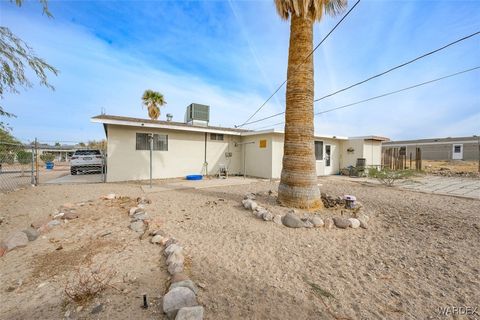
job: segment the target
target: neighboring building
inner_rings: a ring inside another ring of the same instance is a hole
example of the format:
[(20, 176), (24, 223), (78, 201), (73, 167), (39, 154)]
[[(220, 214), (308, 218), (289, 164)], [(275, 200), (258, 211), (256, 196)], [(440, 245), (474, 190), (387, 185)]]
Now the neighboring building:
[(421, 148), (421, 160), (455, 160), (478, 161), (479, 157), (480, 149), (479, 150), (480, 141), (478, 136), (471, 136), (469, 137), (454, 137), (431, 139), (422, 139), (414, 140), (394, 141), (384, 142), (382, 145), (382, 152), (389, 148), (397, 148), (402, 149), (402, 153), (408, 157), (411, 153), (415, 159), (416, 148)]
[[(181, 177), (191, 174), (201, 174), (216, 175), (224, 166), (231, 175), (244, 175), (273, 179), (280, 178), (282, 165), (283, 149), (283, 132), (276, 130), (255, 131), (200, 125), (169, 121), (162, 121), (106, 115), (100, 115), (92, 118), (92, 122), (103, 124), (107, 138), (107, 182), (149, 179), (150, 157), (150, 144), (149, 135), (153, 134), (153, 179)], [(365, 158), (366, 165), (379, 166), (381, 161), (381, 142), (389, 139), (373, 136), (352, 138), (315, 135), (315, 147), (317, 162), (317, 172), (318, 176), (337, 174), (341, 168), (356, 165), (358, 158)]]
[[(38, 146), (37, 151), (39, 155), (41, 155), (45, 153), (53, 154), (55, 157), (54, 161), (62, 162), (69, 161), (70, 158), (73, 154), (75, 150), (75, 146), (71, 145), (66, 145), (54, 146), (46, 144), (38, 144)], [(32, 146), (34, 145), (30, 145), (30, 146), (25, 148), (26, 151), (31, 151)]]

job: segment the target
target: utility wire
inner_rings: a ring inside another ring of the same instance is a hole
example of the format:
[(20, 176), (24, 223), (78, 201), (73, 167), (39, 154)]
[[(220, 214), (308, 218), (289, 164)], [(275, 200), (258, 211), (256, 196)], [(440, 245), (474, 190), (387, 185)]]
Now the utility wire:
[[(360, 2), (362, 0), (358, 0), (347, 12), (339, 21), (330, 31), (315, 47), (304, 59), (301, 64), (297, 65), (297, 66), (293, 72), (297, 72), (298, 70), (305, 62), (331, 34)], [(245, 125), (267, 104), (270, 100), (288, 81), (288, 78), (281, 83), (278, 87), (266, 100), (244, 123), (235, 126), (236, 128), (241, 127)]]
[[(420, 83), (407, 87), (397, 90), (386, 93), (380, 95), (365, 99), (355, 102), (340, 106), (314, 113), (314, 116), (316, 116), (337, 110), (346, 108), (363, 103), (381, 98), (409, 90), (422, 86), (439, 81), (459, 75), (479, 69), (480, 69), (480, 65), (472, 68), (461, 71), (441, 77)], [(273, 127), (282, 124), (286, 122), (280, 122), (275, 124), (258, 128), (256, 130)]]
[[(349, 86), (322, 97), (314, 100), (314, 102), (320, 101), (326, 98), (347, 90), (381, 76), (400, 68), (419, 60), (449, 47), (462, 41), (466, 40), (479, 34), (480, 34), (480, 30), (476, 32), (456, 40), (448, 44), (419, 56), (406, 62), (400, 64), (394, 67), (382, 72), (361, 81)], [(248, 122), (248, 119), (242, 126), (260, 122), (271, 118), (279, 116), (286, 112), (279, 112), (279, 113), (253, 121)]]

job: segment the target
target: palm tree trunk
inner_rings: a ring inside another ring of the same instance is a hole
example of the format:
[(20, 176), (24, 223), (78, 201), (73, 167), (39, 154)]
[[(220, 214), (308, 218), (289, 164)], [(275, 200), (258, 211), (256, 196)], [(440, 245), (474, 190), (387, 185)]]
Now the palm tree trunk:
[(314, 91), (313, 68), (313, 55), (305, 61), (305, 57), (309, 55), (312, 50), (313, 42), (313, 22), (311, 18), (299, 17), (292, 13), (291, 22), (288, 69), (287, 73), (286, 104), (283, 166), (278, 193), (278, 200), (283, 205), (291, 207), (314, 209), (321, 207), (320, 191), (317, 180), (315, 155), (314, 150), (314, 136), (313, 107)]

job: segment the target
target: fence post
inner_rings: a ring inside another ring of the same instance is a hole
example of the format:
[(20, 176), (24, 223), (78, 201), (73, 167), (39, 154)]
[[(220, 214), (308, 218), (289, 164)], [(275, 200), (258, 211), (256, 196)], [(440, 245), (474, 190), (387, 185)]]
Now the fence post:
[(39, 182), (39, 169), (38, 152), (38, 141), (36, 137), (35, 139), (35, 171), (36, 169), (35, 175), (36, 173), (35, 185), (38, 186)]
[(34, 146), (31, 146), (32, 159), (31, 160), (31, 185), (35, 185), (34, 169), (35, 153)]

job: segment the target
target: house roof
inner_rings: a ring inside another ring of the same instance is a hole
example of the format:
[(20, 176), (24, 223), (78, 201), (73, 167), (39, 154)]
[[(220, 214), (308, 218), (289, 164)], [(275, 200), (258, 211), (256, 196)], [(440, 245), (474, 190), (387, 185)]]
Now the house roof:
[[(249, 136), (274, 133), (280, 134), (282, 134), (286, 133), (282, 130), (276, 129), (265, 129), (267, 130), (255, 131), (250, 131), (242, 133), (242, 136)], [(323, 135), (315, 133), (314, 136), (315, 138), (334, 139), (341, 140), (345, 140), (349, 139), (347, 137), (330, 135)]]
[(373, 135), (369, 135), (371, 136), (363, 136), (353, 137), (349, 137), (349, 139), (358, 139), (369, 140), (387, 142), (385, 141), (390, 141), (390, 139), (386, 137), (379, 136)]
[(133, 126), (144, 127), (157, 128), (186, 131), (206, 132), (236, 135), (240, 135), (244, 132), (249, 132), (250, 130), (212, 126), (203, 126), (193, 125), (181, 122), (167, 121), (136, 118), (110, 115), (99, 115), (91, 118), (91, 121), (99, 123), (117, 125)]
[(480, 138), (477, 136), (468, 136), (466, 137), (456, 137), (436, 138), (420, 139), (410, 140), (394, 141), (390, 141), (383, 144), (385, 145), (395, 145), (404, 144), (413, 145), (430, 144), (453, 143), (478, 143)]

